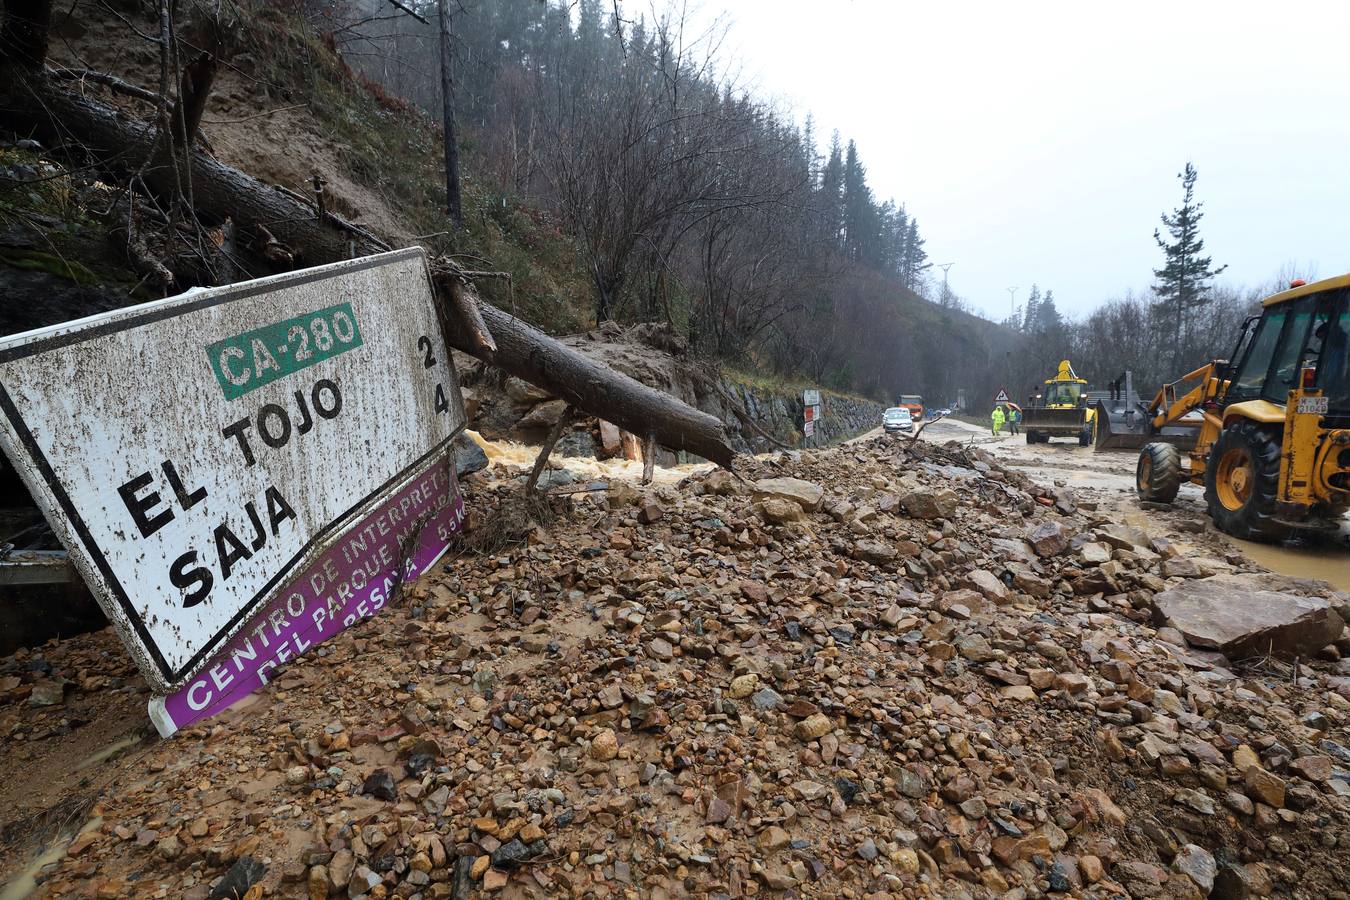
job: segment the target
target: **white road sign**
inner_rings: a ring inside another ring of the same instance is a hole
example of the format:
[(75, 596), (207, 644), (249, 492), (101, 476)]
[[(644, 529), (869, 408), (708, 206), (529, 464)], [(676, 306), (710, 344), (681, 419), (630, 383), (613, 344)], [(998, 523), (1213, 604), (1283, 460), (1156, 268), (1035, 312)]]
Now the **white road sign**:
[(820, 393), (818, 389), (805, 389), (803, 394), (805, 406), (817, 406), (821, 405)]
[[(188, 678), (292, 576), (324, 552), (342, 530), (441, 454), (465, 422), (454, 368), (440, 333), (424, 254), (412, 249), (175, 297), (0, 339), (0, 441), (150, 682), (158, 690), (170, 690)], [(410, 529), (395, 512), (382, 527)]]

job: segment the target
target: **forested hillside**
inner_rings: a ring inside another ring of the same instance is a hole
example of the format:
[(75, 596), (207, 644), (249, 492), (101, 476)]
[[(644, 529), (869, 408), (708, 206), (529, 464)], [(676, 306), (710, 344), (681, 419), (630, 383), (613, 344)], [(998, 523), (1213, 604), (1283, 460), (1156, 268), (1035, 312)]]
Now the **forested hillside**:
[[(613, 5), (587, 0), (574, 9), (535, 0), (506, 0), (452, 7), (454, 105), (465, 182), (506, 205), (519, 204), (554, 217), (574, 242), (589, 283), (588, 296), (576, 299), (592, 319), (667, 320), (687, 335), (698, 354), (744, 367), (790, 374), (879, 396), (918, 390), (946, 399), (960, 386), (982, 391), (995, 381), (1005, 353), (1000, 329), (960, 310), (920, 298), (929, 264), (919, 224), (900, 201), (878, 197), (869, 185), (861, 148), (837, 134), (822, 141), (810, 123), (738, 89), (721, 54), (721, 31), (695, 32), (676, 6), (650, 20), (616, 19)], [(442, 105), (436, 4), (413, 5), (427, 23), (370, 0), (309, 11), (309, 27), (325, 29), (344, 61), (389, 92), (439, 117)], [(967, 371), (959, 384), (949, 363), (958, 358)]]
[[(1065, 356), (1098, 384), (1129, 368), (1147, 390), (1226, 350), (1254, 296), (1204, 283), (1172, 303), (1158, 291), (1111, 300), (1078, 322), (1061, 316), (1051, 290), (1032, 289), (1017, 316), (997, 324), (975, 315), (933, 276), (918, 217), (898, 198), (880, 198), (869, 183), (865, 159), (888, 149), (861, 147), (844, 135), (817, 135), (808, 110), (782, 109), (737, 83), (722, 29), (690, 26), (680, 5), (658, 6), (646, 17), (616, 18), (615, 5), (589, 0), (570, 6), (537, 0), (474, 0), (449, 4), (446, 20), (463, 225), (447, 215), (441, 128), (443, 100), (439, 4), (420, 0), (404, 8), (382, 0), (185, 6), (177, 15), (192, 42), (207, 34), (223, 64), (200, 128), (215, 158), (308, 197), (319, 175), (332, 210), (360, 221), (398, 247), (419, 242), (476, 270), (506, 274), (478, 285), (493, 300), (553, 332), (578, 331), (601, 320), (669, 322), (701, 358), (749, 372), (849, 390), (882, 400), (917, 391), (942, 404), (964, 389), (972, 407), (986, 403), (1001, 386), (1022, 397)], [(47, 269), (85, 293), (102, 284), (102, 307), (261, 272), (199, 265), (200, 245), (175, 245), (174, 229), (122, 233), (126, 212), (75, 147), (47, 153), (12, 145), (0, 153), (14, 180), (34, 186), (0, 195), (0, 256), (10, 288), (55, 306), (67, 290), (32, 280)], [(154, 84), (167, 80), (161, 54), (146, 43), (161, 15), (154, 4), (129, 0), (115, 6), (81, 1), (56, 13), (51, 54), (63, 80), (144, 120), (156, 116)], [(145, 269), (150, 256), (165, 261), (170, 277)], [(126, 271), (109, 273), (110, 254), (126, 256)], [(152, 253), (127, 252), (132, 237)]]

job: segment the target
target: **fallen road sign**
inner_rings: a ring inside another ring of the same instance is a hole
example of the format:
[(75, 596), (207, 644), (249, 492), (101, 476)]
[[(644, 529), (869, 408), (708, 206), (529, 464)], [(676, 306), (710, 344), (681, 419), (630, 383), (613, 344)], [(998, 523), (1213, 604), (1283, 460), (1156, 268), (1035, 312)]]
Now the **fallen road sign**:
[(216, 714), (269, 682), (271, 672), (280, 664), (378, 612), (393, 600), (399, 585), (426, 572), (439, 560), (464, 521), (464, 506), (457, 489), (453, 457), (441, 456), (414, 476), (345, 532), (277, 593), (274, 600), (259, 611), (192, 680), (169, 695), (150, 698), (149, 714), (161, 736), (167, 737), (188, 724)]
[[(424, 252), (412, 249), (182, 295), (0, 339), (0, 442), (153, 689), (164, 694), (184, 685), (280, 594), (393, 495), (442, 458), (466, 421), (453, 365), (441, 335)], [(413, 547), (421, 522), (400, 506), (386, 524)]]

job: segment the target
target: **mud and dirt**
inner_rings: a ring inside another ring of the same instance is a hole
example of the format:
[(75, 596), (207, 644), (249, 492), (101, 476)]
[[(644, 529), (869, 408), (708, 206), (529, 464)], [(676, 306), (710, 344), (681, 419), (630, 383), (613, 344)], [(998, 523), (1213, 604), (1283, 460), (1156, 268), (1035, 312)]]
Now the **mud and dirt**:
[[(1113, 482), (1075, 479), (1118, 478), (1104, 459), (1057, 447), (1023, 447), (945, 422), (914, 441), (876, 436), (834, 449), (740, 459), (739, 477), (703, 466), (666, 474), (644, 489), (627, 466), (556, 458), (549, 514), (485, 553), (455, 552), (394, 608), (292, 662), (254, 701), (165, 741), (138, 737), (146, 689), (107, 630), (0, 658), (0, 876), (14, 896), (211, 896), (231, 870), (258, 871), (255, 897), (797, 896), (828, 897), (1254, 896), (1345, 897), (1350, 889), (1350, 670), (1336, 656), (1350, 648), (1346, 637), (1295, 669), (1276, 660), (1241, 662), (1196, 650), (1149, 621), (1151, 593), (1211, 574), (1262, 575), (1251, 559), (1195, 526), (1187, 509), (1151, 513), (1144, 534), (1124, 540), (1108, 529), (1141, 512)], [(532, 451), (483, 441), (493, 465), (465, 484), (471, 517), (482, 523), (515, 501)], [(1039, 467), (1060, 475), (1064, 488), (1023, 475)], [(1168, 565), (1181, 558), (1205, 570), (1177, 576)]]
[(923, 438), (938, 441), (955, 440), (987, 450), (1009, 468), (1043, 484), (1070, 488), (1080, 497), (1098, 504), (1098, 511), (1124, 523), (1151, 532), (1162, 531), (1185, 535), (1188, 541), (1197, 542), (1224, 556), (1239, 554), (1260, 568), (1297, 578), (1322, 580), (1342, 591), (1350, 591), (1350, 518), (1343, 522), (1338, 534), (1296, 539), (1276, 545), (1240, 540), (1216, 530), (1207, 513), (1202, 486), (1183, 484), (1178, 496), (1169, 509), (1144, 508), (1135, 494), (1134, 475), (1137, 458), (1135, 450), (1097, 451), (1066, 439), (1055, 439), (1046, 444), (1027, 445), (1024, 434), (992, 436), (989, 430), (955, 419), (937, 422), (924, 432)]

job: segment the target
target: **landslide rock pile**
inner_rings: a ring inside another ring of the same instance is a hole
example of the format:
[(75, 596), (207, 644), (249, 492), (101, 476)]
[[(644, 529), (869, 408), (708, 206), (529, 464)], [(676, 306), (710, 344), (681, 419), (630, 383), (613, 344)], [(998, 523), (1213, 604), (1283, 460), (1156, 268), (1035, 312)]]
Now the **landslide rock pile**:
[[(627, 484), (571, 493), (563, 518), (488, 556), (457, 555), (409, 592), (408, 603), (338, 637), (288, 668), (255, 705), (133, 753), (90, 811), (100, 819), (42, 874), (44, 895), (399, 897), (533, 896), (1100, 897), (1344, 897), (1350, 889), (1350, 686), (1345, 632), (1301, 657), (1232, 659), (1194, 646), (1156, 616), (1154, 595), (1212, 578), (1243, 579), (1244, 560), (1198, 557), (1190, 548), (1103, 520), (1067, 492), (1046, 493), (977, 451), (880, 439), (867, 444), (745, 461), (741, 476), (719, 470), (646, 491)], [(106, 632), (2, 661), (0, 756), (40, 753), (67, 705), (123, 682), (99, 675), (125, 666)], [(471, 478), (470, 506), (481, 523), (517, 488)], [(65, 697), (38, 687), (64, 677)]]

